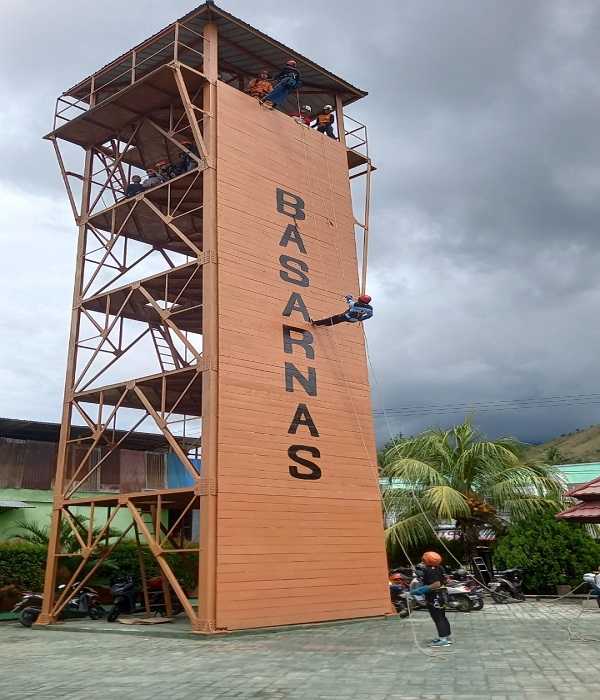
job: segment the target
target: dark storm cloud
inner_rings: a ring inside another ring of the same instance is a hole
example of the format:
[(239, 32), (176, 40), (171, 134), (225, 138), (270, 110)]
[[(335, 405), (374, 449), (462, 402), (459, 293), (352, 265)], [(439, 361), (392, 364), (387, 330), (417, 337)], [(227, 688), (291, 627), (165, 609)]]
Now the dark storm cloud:
[[(218, 5), (369, 92), (369, 96), (347, 111), (369, 127), (369, 149), (377, 169), (373, 177), (369, 282), (377, 313), (368, 326), (369, 350), (378, 385), (372, 384), (375, 408), (450, 404), (468, 407), (487, 401), (600, 392), (596, 358), (600, 337), (595, 321), (600, 302), (600, 133), (596, 125), (600, 108), (600, 7), (595, 0), (399, 0), (367, 4), (361, 0), (310, 1), (287, 6), (267, 1), (222, 0)], [(20, 190), (21, 199), (32, 194), (65, 200), (51, 148), (39, 138), (51, 129), (54, 100), (63, 91), (192, 9), (194, 3), (149, 1), (126, 4), (112, 0), (97, 4), (53, 0), (43, 3), (6, 0), (0, 8), (2, 26), (11, 28), (0, 47), (3, 131), (0, 135), (3, 158), (0, 182)], [(492, 435), (511, 433), (535, 442), (600, 421), (598, 405), (581, 401), (577, 404), (516, 411), (480, 411), (475, 418)], [(440, 413), (425, 415), (390, 415), (391, 431), (416, 432), (436, 422), (448, 425), (464, 418), (464, 413)], [(384, 419), (376, 413), (379, 440), (390, 437)], [(68, 308), (70, 279), (61, 290)]]

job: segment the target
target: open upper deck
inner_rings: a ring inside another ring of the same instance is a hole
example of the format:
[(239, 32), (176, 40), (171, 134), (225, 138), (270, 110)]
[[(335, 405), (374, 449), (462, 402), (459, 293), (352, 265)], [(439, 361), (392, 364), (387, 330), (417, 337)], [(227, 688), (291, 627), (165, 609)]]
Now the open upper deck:
[[(65, 92), (59, 99), (54, 128), (61, 137), (76, 141), (75, 135), (64, 131), (61, 126), (120, 92), (125, 91), (136, 82), (175, 60), (198, 73), (198, 78), (203, 75), (203, 67), (205, 47), (204, 28), (209, 21), (216, 25), (218, 32), (218, 62), (220, 79), (241, 89), (261, 68), (276, 74), (289, 58), (296, 60), (303, 79), (302, 94), (309, 95), (314, 112), (319, 112), (326, 103), (337, 104), (341, 108), (363, 97), (367, 94), (281, 43), (254, 28), (218, 7), (212, 1), (208, 1)], [(160, 100), (161, 92), (168, 97), (169, 91), (158, 79), (149, 84), (149, 99)], [(128, 105), (133, 112), (135, 105)]]

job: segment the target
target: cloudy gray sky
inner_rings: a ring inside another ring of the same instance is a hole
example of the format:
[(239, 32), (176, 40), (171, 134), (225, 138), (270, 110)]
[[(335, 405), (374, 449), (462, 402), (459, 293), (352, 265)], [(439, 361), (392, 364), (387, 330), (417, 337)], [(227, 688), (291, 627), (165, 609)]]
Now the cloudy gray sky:
[[(371, 364), (374, 370), (373, 400), (380, 443), (398, 430), (408, 435), (437, 423), (447, 427), (463, 419), (467, 408), (480, 406), (475, 419), (491, 437), (508, 433), (535, 443), (600, 421), (600, 385), (598, 365), (600, 290), (600, 5), (596, 0), (390, 0), (367, 4), (362, 0), (309, 0), (291, 5), (265, 0), (222, 0), (216, 4), (371, 93), (348, 112), (369, 126), (370, 152), (378, 169), (373, 180), (369, 285), (377, 313), (367, 326)], [(0, 416), (55, 421), (60, 419), (76, 239), (76, 232), (50, 144), (40, 137), (51, 130), (55, 98), (63, 91), (196, 6), (187, 0), (105, 0), (101, 4), (69, 0), (2, 0), (0, 23), (5, 30), (0, 48), (0, 147), (0, 228), (2, 267), (0, 278)], [(579, 397), (531, 404), (532, 398)]]

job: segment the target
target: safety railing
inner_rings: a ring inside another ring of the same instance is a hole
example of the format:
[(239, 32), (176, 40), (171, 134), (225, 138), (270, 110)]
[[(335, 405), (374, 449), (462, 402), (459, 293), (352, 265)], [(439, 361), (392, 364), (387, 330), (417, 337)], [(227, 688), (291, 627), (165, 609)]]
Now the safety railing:
[[(57, 100), (54, 121), (54, 130), (128, 87), (149, 73), (173, 61), (177, 61), (203, 75), (204, 51), (199, 50), (194, 44), (200, 44), (203, 48), (209, 42), (202, 35), (187, 26), (176, 24), (174, 30), (174, 38), (147, 56), (147, 51), (153, 49), (151, 45), (134, 50), (117, 65), (95, 74), (90, 79), (88, 84), (89, 88), (84, 95), (77, 97), (70, 95), (62, 95)], [(107, 81), (102, 80), (113, 71), (118, 70), (122, 65), (123, 69)], [(180, 37), (180, 31), (185, 31), (185, 39)], [(153, 45), (158, 43), (158, 38)]]
[(346, 145), (349, 148), (361, 154), (367, 158), (369, 157), (368, 148), (367, 129), (365, 125), (353, 118), (345, 114), (344, 115), (344, 130)]

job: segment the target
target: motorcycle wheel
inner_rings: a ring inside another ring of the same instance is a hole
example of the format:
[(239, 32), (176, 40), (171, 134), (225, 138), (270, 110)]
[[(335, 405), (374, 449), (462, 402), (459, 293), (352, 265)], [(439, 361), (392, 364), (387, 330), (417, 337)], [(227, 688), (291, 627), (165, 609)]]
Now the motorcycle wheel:
[(456, 598), (456, 606), (457, 607), (453, 608), (459, 612), (470, 612), (472, 608), (472, 604), (470, 599), (465, 595), (457, 595)]
[(106, 616), (106, 612), (102, 605), (98, 604), (99, 603), (95, 603), (90, 606), (89, 611), (89, 617), (93, 620), (98, 620), (103, 618)]
[(507, 590), (503, 588), (499, 588), (491, 592), (491, 596), (495, 603), (502, 604), (508, 601), (512, 597), (511, 593)]
[(472, 605), (471, 609), (475, 611), (480, 610), (484, 607), (484, 602), (483, 598), (480, 598), (476, 601), (472, 601)]
[(38, 608), (28, 607), (20, 611), (19, 616), (19, 621), (22, 625), (26, 627), (30, 627), (34, 624), (38, 617), (41, 611)]
[(116, 621), (121, 611), (119, 606), (115, 604), (109, 612), (108, 611), (107, 620), (108, 622), (112, 622)]
[(410, 614), (406, 601), (402, 599), (394, 600), (393, 604), (399, 617), (404, 618), (408, 617)]

